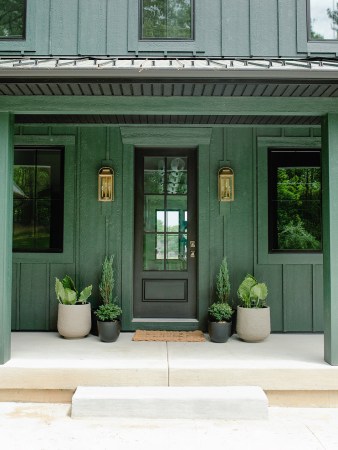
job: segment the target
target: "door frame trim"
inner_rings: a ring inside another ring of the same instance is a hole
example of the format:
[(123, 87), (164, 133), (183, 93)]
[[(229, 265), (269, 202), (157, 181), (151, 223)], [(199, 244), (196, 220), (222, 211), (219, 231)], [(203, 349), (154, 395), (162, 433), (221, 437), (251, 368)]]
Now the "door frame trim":
[[(205, 329), (209, 302), (209, 272), (205, 270), (209, 261), (209, 213), (210, 209), (209, 200), (210, 171), (209, 150), (213, 128), (207, 127), (202, 127), (198, 129), (189, 127), (176, 128), (159, 126), (159, 127), (129, 126), (120, 128), (123, 147), (123, 183), (122, 239), (124, 251), (121, 270), (122, 274), (122, 280), (121, 295), (123, 312), (122, 319), (122, 330), (134, 330), (138, 328), (138, 324), (145, 328), (151, 329), (155, 326), (159, 329), (195, 329), (201, 327)], [(197, 232), (199, 247), (197, 270), (197, 321), (158, 321), (154, 320), (145, 323), (145, 319), (139, 320), (133, 317), (134, 243), (134, 158), (135, 148), (168, 147), (177, 147), (179, 141), (179, 147), (196, 147), (197, 155)], [(203, 167), (202, 177), (199, 169)]]

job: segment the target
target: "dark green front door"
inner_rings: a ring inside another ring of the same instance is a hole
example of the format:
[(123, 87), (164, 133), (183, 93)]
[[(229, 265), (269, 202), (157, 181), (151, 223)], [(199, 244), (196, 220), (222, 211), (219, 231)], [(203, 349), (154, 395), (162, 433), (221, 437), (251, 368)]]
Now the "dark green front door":
[(136, 149), (135, 166), (135, 236), (134, 297), (134, 318), (173, 319), (196, 318), (196, 271), (198, 254), (196, 236), (196, 149)]

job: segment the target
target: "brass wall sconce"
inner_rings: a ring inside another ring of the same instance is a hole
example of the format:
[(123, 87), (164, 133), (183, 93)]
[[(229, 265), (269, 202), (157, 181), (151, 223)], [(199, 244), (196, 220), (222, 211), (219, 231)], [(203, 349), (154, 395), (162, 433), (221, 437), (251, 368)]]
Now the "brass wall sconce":
[(229, 202), (234, 201), (234, 173), (232, 169), (228, 167), (222, 167), (218, 173), (218, 196), (220, 202)]
[(114, 201), (114, 170), (109, 167), (103, 167), (99, 170), (98, 177), (98, 200), (102, 202), (109, 202)]

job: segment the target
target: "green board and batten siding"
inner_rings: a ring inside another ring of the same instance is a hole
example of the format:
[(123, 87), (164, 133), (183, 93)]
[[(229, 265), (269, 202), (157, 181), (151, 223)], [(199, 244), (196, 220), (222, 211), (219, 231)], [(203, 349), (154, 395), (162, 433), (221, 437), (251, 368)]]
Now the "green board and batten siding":
[(169, 54), (181, 55), (243, 57), (305, 57), (309, 55), (337, 55), (338, 45), (334, 42), (307, 42), (306, 7), (306, 0), (202, 0), (195, 0), (195, 36), (193, 41), (153, 42), (138, 40), (139, 22), (138, 13), (139, 9), (138, 0), (72, 0), (29, 0), (27, 12), (27, 39), (23, 41), (14, 40), (0, 41), (0, 54), (26, 54), (39, 56), (46, 55), (73, 56), (83, 55), (94, 56), (129, 56), (154, 54), (158, 55)]
[[(54, 279), (67, 273), (75, 277), (79, 285), (94, 284), (93, 304), (98, 300), (98, 284), (101, 264), (106, 252), (115, 254), (117, 284), (116, 293), (118, 300), (122, 298), (130, 317), (131, 296), (130, 283), (126, 283), (125, 277), (133, 274), (122, 274), (121, 270), (127, 258), (132, 262), (132, 255), (126, 253), (122, 238), (125, 233), (133, 234), (133, 217), (123, 212), (122, 203), (133, 185), (133, 164), (125, 164), (126, 157), (131, 158), (132, 147), (128, 140), (123, 144), (120, 126), (61, 126), (47, 127), (24, 126), (16, 128), (16, 142), (57, 142), (59, 146), (63, 142), (70, 151), (65, 203), (68, 210), (65, 227), (67, 247), (65, 254), (35, 255), (13, 255), (13, 291), (12, 326), (14, 330), (55, 330), (57, 306), (54, 290)], [(247, 272), (252, 272), (267, 282), (270, 290), (269, 300), (272, 310), (272, 327), (274, 331), (320, 331), (323, 327), (322, 264), (312, 260), (293, 263), (292, 258), (280, 263), (259, 263), (257, 217), (261, 212), (257, 207), (259, 200), (256, 194), (259, 181), (256, 168), (259, 139), (283, 138), (295, 144), (307, 138), (312, 139), (320, 134), (319, 128), (286, 128), (216, 127), (211, 129), (210, 153), (201, 148), (204, 160), (198, 169), (200, 205), (199, 210), (199, 227), (207, 231), (207, 240), (199, 243), (203, 251), (203, 260), (199, 261), (203, 287), (203, 297), (207, 294), (208, 299), (201, 299), (201, 304), (206, 304), (213, 295), (215, 276), (224, 253), (228, 256), (231, 273), (233, 297), (242, 279)], [(97, 171), (105, 163), (111, 164), (115, 171), (115, 201), (111, 204), (102, 204), (97, 201)], [(235, 203), (219, 204), (217, 197), (217, 170), (223, 165), (230, 165), (235, 171)], [(136, 325), (124, 318), (124, 329), (131, 329)], [(202, 173), (209, 167), (209, 173)], [(143, 135), (147, 128), (143, 127)]]

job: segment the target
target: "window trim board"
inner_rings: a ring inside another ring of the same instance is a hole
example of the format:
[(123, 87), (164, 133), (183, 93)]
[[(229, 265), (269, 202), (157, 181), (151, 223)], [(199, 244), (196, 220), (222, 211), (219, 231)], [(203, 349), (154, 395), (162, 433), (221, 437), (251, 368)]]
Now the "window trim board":
[(278, 202), (278, 190), (277, 186), (278, 182), (278, 169), (297, 168), (317, 168), (321, 169), (321, 161), (317, 163), (318, 157), (320, 160), (321, 154), (320, 156), (321, 148), (297, 148), (299, 147), (286, 148), (270, 147), (268, 150), (268, 217), (269, 225), (268, 229), (269, 233), (269, 252), (273, 254), (277, 253), (284, 254), (289, 253), (294, 254), (302, 253), (307, 254), (322, 253), (322, 238), (321, 241), (321, 250), (307, 249), (284, 249), (278, 248), (278, 208), (276, 203)]
[(0, 38), (0, 52), (16, 51), (23, 52), (36, 52), (36, 28), (37, 24), (36, 9), (36, 0), (26, 0), (26, 9), (25, 32), (25, 38)]
[(160, 39), (148, 40), (140, 39), (140, 33), (139, 29), (140, 25), (139, 15), (140, 7), (139, 0), (128, 0), (128, 51), (137, 53), (145, 51), (146, 52), (150, 51), (163, 53), (178, 52), (182, 53), (186, 52), (193, 53), (205, 53), (205, 27), (203, 24), (203, 19), (205, 16), (207, 6), (205, 0), (194, 0), (193, 39)]
[(256, 181), (257, 203), (256, 235), (257, 241), (257, 264), (323, 264), (323, 253), (269, 253), (268, 198), (268, 150), (273, 147), (280, 148), (320, 148), (322, 144), (321, 138), (312, 137), (306, 138), (263, 138), (257, 137), (257, 168)]
[[(59, 186), (61, 190), (62, 204), (62, 215), (51, 206), (51, 211), (50, 219), (52, 224), (53, 220), (53, 214), (59, 216), (59, 223), (57, 228), (61, 228), (61, 222), (62, 224), (62, 229), (55, 233), (50, 233), (51, 240), (54, 241), (56, 240), (60, 245), (54, 247), (50, 246), (45, 249), (38, 247), (36, 249), (32, 248), (26, 248), (14, 247), (14, 238), (13, 241), (13, 253), (63, 253), (63, 244), (64, 238), (63, 234), (64, 228), (64, 213), (63, 209), (64, 201), (64, 146), (40, 146), (36, 145), (22, 146), (15, 145), (14, 151), (31, 153), (34, 153), (34, 160), (35, 174), (38, 166), (37, 159), (40, 152), (47, 152), (57, 154), (59, 155), (59, 163), (60, 177)], [(33, 210), (36, 211), (36, 203), (40, 200), (35, 191), (33, 195), (29, 200), (34, 203)], [(51, 191), (50, 198), (46, 199), (42, 198), (41, 200), (49, 200), (51, 204), (55, 201), (59, 201), (61, 198), (54, 198), (52, 194), (52, 188)], [(34, 219), (34, 228), (36, 225), (36, 216)], [(19, 167), (23, 165), (19, 163)], [(35, 188), (36, 186), (36, 179), (35, 181)], [(13, 227), (14, 229), (14, 222)]]
[(307, 54), (316, 53), (332, 53), (338, 56), (338, 40), (329, 40), (317, 41), (309, 39), (309, 19), (310, 15), (309, 8), (309, 0), (297, 0), (297, 49), (298, 53), (309, 53)]
[(33, 136), (35, 135), (25, 136), (14, 136), (14, 146), (46, 146), (64, 146), (64, 220), (63, 241), (63, 252), (59, 253), (33, 252), (35, 253), (23, 252), (13, 252), (13, 263), (73, 263), (75, 259), (75, 226), (74, 221), (76, 218), (74, 214), (75, 208), (75, 177), (73, 168), (75, 163), (75, 136)]
[(139, 17), (138, 24), (139, 22), (138, 29), (139, 30), (138, 37), (139, 41), (144, 42), (152, 42), (157, 41), (162, 42), (170, 42), (175, 41), (190, 42), (194, 41), (195, 37), (195, 0), (190, 0), (191, 10), (191, 36), (188, 38), (174, 38), (176, 37), (171, 38), (165, 37), (167, 38), (146, 38), (142, 37), (143, 35), (143, 4), (144, 0), (139, 0)]
[(8, 41), (12, 40), (15, 41), (19, 41), (21, 42), (25, 40), (26, 39), (27, 29), (27, 1), (29, 0), (24, 0), (24, 7), (23, 12), (24, 16), (23, 27), (23, 32), (21, 37), (17, 36), (0, 36), (0, 42), (4, 41)]

